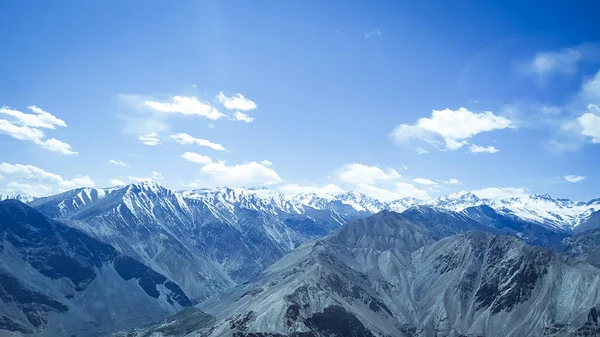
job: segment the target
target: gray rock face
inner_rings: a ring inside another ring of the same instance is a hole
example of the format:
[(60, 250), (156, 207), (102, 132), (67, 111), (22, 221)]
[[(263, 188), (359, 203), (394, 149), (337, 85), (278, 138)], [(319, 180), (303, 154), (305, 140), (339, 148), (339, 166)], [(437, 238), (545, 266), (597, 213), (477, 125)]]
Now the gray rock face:
[(528, 245), (518, 238), (479, 231), (471, 231), (450, 236), (442, 229), (389, 212), (383, 212), (364, 220), (350, 223), (326, 238), (309, 243), (295, 250), (274, 264), (253, 281), (201, 304), (199, 308), (216, 317), (216, 325), (193, 332), (205, 336), (538, 336), (595, 335), (598, 330), (598, 312), (600, 300), (600, 270), (584, 262), (580, 262), (545, 249)]
[(17, 332), (28, 335), (45, 336), (103, 336), (113, 331), (142, 324), (159, 321), (185, 307), (191, 306), (192, 302), (178, 285), (139, 262), (118, 252), (114, 248), (60, 222), (49, 220), (36, 210), (16, 200), (0, 201), (0, 330)]
[(70, 226), (77, 228), (115, 247), (120, 251), (141, 261), (173, 280), (195, 299), (202, 300), (254, 277), (288, 252), (309, 240), (323, 236), (345, 223), (347, 219), (331, 210), (299, 206), (283, 198), (281, 194), (267, 190), (225, 189), (213, 191), (173, 192), (154, 183), (146, 182), (117, 189), (101, 190), (81, 189), (34, 201), (30, 204), (47, 215), (65, 219)]

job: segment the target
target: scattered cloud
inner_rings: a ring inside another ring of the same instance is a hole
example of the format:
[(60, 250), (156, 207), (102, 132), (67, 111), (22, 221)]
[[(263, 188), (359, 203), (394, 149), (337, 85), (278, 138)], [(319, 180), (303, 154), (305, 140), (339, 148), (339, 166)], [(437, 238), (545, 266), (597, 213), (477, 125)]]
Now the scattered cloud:
[(491, 188), (486, 188), (472, 191), (477, 197), (485, 199), (492, 199), (496, 200), (510, 198), (518, 197), (522, 197), (526, 195), (526, 191), (524, 188), (520, 188), (510, 187), (506, 188), (490, 187)]
[(191, 162), (205, 165), (211, 163), (212, 163), (212, 159), (210, 157), (206, 156), (193, 152), (185, 152), (185, 153), (181, 155), (181, 158)]
[(314, 194), (321, 197), (327, 195), (335, 195), (340, 194), (346, 191), (338, 186), (333, 184), (329, 184), (324, 186), (304, 186), (296, 184), (286, 184), (279, 187), (280, 191), (288, 195), (309, 194)]
[(557, 73), (569, 75), (576, 73), (578, 64), (583, 60), (583, 56), (580, 51), (570, 48), (565, 48), (558, 51), (550, 52), (541, 52), (535, 55), (531, 65), (531, 71), (539, 76), (545, 76)]
[(127, 185), (126, 183), (121, 180), (117, 179), (109, 179), (110, 185), (113, 186), (122, 186)]
[(480, 133), (509, 128), (513, 127), (511, 121), (504, 117), (495, 115), (489, 111), (478, 113), (472, 112), (463, 107), (456, 110), (447, 109), (441, 110), (433, 110), (431, 118), (420, 118), (415, 125), (402, 124), (396, 127), (391, 135), (396, 142), (403, 143), (415, 139), (424, 141), (436, 147), (448, 150), (456, 150), (468, 144), (467, 140)]
[(384, 170), (378, 167), (365, 165), (357, 163), (342, 166), (337, 175), (338, 179), (343, 182), (353, 184), (367, 184), (372, 185), (381, 182), (389, 181), (397, 179), (401, 177), (394, 169), (388, 169)]
[(228, 151), (225, 147), (220, 144), (215, 143), (208, 140), (204, 139), (195, 138), (185, 133), (179, 133), (169, 136), (173, 139), (179, 143), (184, 145), (189, 144), (196, 144), (200, 146), (208, 147), (214, 150), (221, 151)]
[(151, 176), (143, 177), (130, 176), (124, 177), (128, 180), (134, 183), (138, 183), (150, 181), (154, 181), (161, 180), (163, 179), (163, 175), (161, 173), (154, 171), (152, 171), (150, 175)]
[(213, 124), (208, 124), (208, 128), (212, 128), (211, 129), (215, 127)]
[(473, 153), (486, 153), (493, 154), (499, 152), (499, 150), (493, 146), (490, 146), (486, 147), (473, 144), (470, 147), (470, 152)]
[(149, 100), (143, 101), (143, 106), (159, 112), (172, 113), (177, 113), (185, 115), (196, 115), (205, 117), (209, 119), (215, 120), (225, 116), (225, 115), (208, 103), (202, 102), (195, 97), (187, 96), (174, 96), (171, 102), (164, 102)]
[(211, 177), (212, 180), (217, 183), (228, 186), (245, 186), (270, 185), (284, 182), (274, 169), (257, 162), (251, 162), (230, 166), (226, 165), (224, 161), (219, 162), (212, 162), (205, 165), (201, 168), (201, 171)]
[(593, 111), (600, 112), (600, 110), (597, 106), (589, 104), (588, 111), (578, 118), (577, 119), (580, 129), (582, 135), (591, 138), (591, 143), (600, 143), (600, 115), (592, 112)]
[(57, 126), (66, 127), (66, 123), (62, 120), (36, 106), (29, 106), (28, 109), (34, 113), (26, 113), (4, 106), (0, 108), (0, 115), (7, 115), (12, 120), (0, 119), (0, 134), (4, 134), (19, 140), (31, 142), (53, 152), (69, 155), (75, 155), (78, 153), (74, 151), (69, 144), (54, 138), (45, 139), (46, 135), (41, 129), (43, 128), (55, 130)]
[(421, 147), (419, 147), (414, 150), (418, 153), (417, 154), (423, 155), (421, 154), (428, 154), (429, 152), (429, 151)]
[(118, 160), (110, 159), (109, 162), (110, 163), (117, 166), (128, 167), (130, 167), (130, 165), (122, 161)]
[(458, 179), (452, 178), (445, 181), (442, 181), (444, 184), (457, 185), (461, 183)]
[[(54, 189), (60, 192), (81, 187), (94, 187), (95, 185), (94, 181), (88, 176), (76, 176), (71, 179), (65, 179), (60, 175), (46, 171), (33, 165), (17, 164), (10, 164), (3, 161), (0, 165), (0, 173), (15, 178), (43, 183), (44, 185), (49, 187), (51, 192), (55, 192)], [(18, 186), (13, 184), (13, 187)]]
[(364, 34), (364, 35), (366, 38), (370, 38), (375, 36), (379, 36), (383, 35), (383, 31), (379, 29), (378, 30), (370, 31)]
[(573, 175), (567, 175), (563, 177), (565, 181), (566, 181), (570, 183), (577, 183), (582, 181), (586, 178), (585, 176)]
[(432, 186), (437, 185), (436, 182), (433, 181), (429, 179), (423, 178), (414, 178), (412, 181), (415, 183), (422, 185), (428, 186)]
[(227, 96), (222, 90), (217, 96), (218, 101), (225, 106), (226, 109), (231, 110), (236, 110), (247, 111), (256, 109), (257, 107), (256, 103), (246, 97), (240, 93), (233, 94), (232, 96)]
[(9, 182), (6, 187), (2, 188), (2, 193), (7, 194), (15, 195), (17, 194), (35, 197), (40, 197), (50, 195), (52, 194), (52, 187), (40, 184), (35, 185), (23, 183), (13, 182)]
[(243, 122), (250, 123), (254, 121), (254, 118), (244, 113), (239, 111), (235, 111), (233, 115), (233, 119), (237, 121), (241, 121)]
[(12, 117), (16, 120), (16, 124), (30, 127), (35, 128), (41, 128), (56, 129), (56, 126), (67, 127), (66, 123), (62, 120), (58, 118), (50, 113), (34, 105), (27, 108), (34, 113), (32, 114), (24, 113), (20, 111), (12, 109), (6, 106), (0, 107), (0, 114), (4, 114)]
[(422, 199), (428, 199), (429, 197), (426, 191), (418, 188), (413, 185), (409, 183), (403, 182), (397, 182), (396, 184), (395, 182), (396, 191), (401, 197), (402, 198), (410, 197)]
[(161, 144), (161, 142), (159, 138), (157, 133), (150, 133), (143, 135), (138, 137), (138, 138), (144, 145), (151, 146), (156, 146)]

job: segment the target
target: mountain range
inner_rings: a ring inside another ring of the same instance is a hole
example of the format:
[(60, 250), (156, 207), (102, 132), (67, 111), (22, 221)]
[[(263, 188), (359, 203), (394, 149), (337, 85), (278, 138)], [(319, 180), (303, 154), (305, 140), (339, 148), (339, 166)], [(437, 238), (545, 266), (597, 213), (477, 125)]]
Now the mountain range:
[[(595, 248), (600, 238), (600, 199), (583, 202), (552, 198), (546, 195), (526, 195), (508, 198), (484, 198), (477, 192), (462, 192), (431, 200), (405, 199), (385, 202), (354, 192), (332, 195), (303, 194), (291, 196), (264, 188), (226, 188), (172, 191), (151, 181), (103, 189), (81, 188), (46, 197), (2, 196), (0, 219), (4, 233), (3, 257), (15, 264), (3, 263), (2, 273), (19, 287), (8, 291), (0, 303), (0, 329), (31, 335), (101, 336), (105, 333), (150, 324), (132, 334), (158, 336), (196, 334), (215, 336), (411, 336), (429, 336), (433, 330), (443, 335), (494, 335), (503, 319), (516, 325), (511, 332), (515, 337), (527, 331), (541, 331), (558, 336), (595, 323), (585, 317), (596, 304), (596, 295), (589, 287), (595, 280), (600, 257)], [(539, 289), (549, 298), (565, 296), (566, 283), (552, 283), (550, 276), (568, 280), (590, 300), (565, 308), (549, 300), (532, 305), (529, 300)], [(71, 259), (88, 269), (83, 286), (69, 278), (71, 264), (49, 276), (43, 271), (56, 269)], [(534, 310), (540, 313), (538, 326), (525, 322), (519, 310)], [(29, 302), (10, 297), (13, 290), (25, 290)], [(351, 323), (351, 331), (336, 331), (337, 320)], [(23, 274), (18, 265), (29, 265), (37, 271)], [(48, 252), (58, 252), (58, 260), (42, 258)], [(182, 309), (179, 313), (160, 325), (151, 325)], [(532, 282), (518, 285), (533, 274), (537, 275)], [(40, 319), (29, 320), (27, 312), (34, 312)], [(565, 317), (555, 314), (558, 309), (570, 312)], [(50, 233), (57, 237), (55, 241), (42, 239)], [(492, 292), (487, 301), (482, 299), (485, 291)], [(494, 281), (486, 278), (490, 273), (498, 275)], [(24, 248), (14, 249), (15, 242), (21, 242)], [(62, 304), (47, 305), (47, 298)], [(506, 281), (517, 288), (504, 289)], [(510, 309), (496, 302), (512, 303)], [(452, 271), (439, 271), (452, 264)], [(89, 304), (95, 297), (97, 308)], [(144, 309), (132, 314), (140, 304)], [(462, 255), (443, 257), (453, 252)], [(124, 270), (135, 269), (133, 276)], [(127, 297), (115, 289), (127, 291)], [(123, 258), (128, 268), (122, 269)]]

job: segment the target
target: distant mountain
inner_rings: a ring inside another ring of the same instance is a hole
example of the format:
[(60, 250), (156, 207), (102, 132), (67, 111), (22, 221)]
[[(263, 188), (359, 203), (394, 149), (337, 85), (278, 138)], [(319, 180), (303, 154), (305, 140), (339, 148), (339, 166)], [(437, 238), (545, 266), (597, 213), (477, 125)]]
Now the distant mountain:
[(16, 200), (26, 203), (33, 201), (35, 199), (34, 197), (20, 194), (0, 194), (0, 201), (5, 200)]
[(47, 336), (105, 336), (111, 332), (157, 321), (193, 304), (182, 289), (174, 282), (137, 261), (118, 252), (112, 247), (95, 239), (80, 231), (53, 220), (49, 220), (36, 210), (16, 200), (0, 201), (0, 332), (13, 331), (24, 335)]
[[(383, 202), (356, 192), (321, 196), (306, 194), (290, 196), (264, 188), (223, 188), (188, 191), (171, 191), (151, 181), (116, 188), (102, 189), (83, 188), (32, 201), (31, 205), (49, 217), (61, 219), (142, 262), (173, 280), (195, 299), (201, 301), (254, 277), (287, 253), (304, 243), (324, 236), (350, 221), (364, 218), (382, 210), (411, 213), (417, 217), (421, 211), (420, 220), (425, 221), (439, 217), (438, 222), (448, 221), (451, 232), (455, 233), (458, 226), (517, 236), (529, 243), (546, 247), (555, 247), (570, 231), (567, 222), (559, 224), (548, 219), (558, 219), (558, 213), (549, 212), (550, 206), (563, 209), (562, 219), (583, 219), (598, 203), (584, 204), (538, 196), (507, 200), (482, 199), (471, 193), (461, 193), (426, 202), (410, 198), (388, 202)], [(519, 207), (535, 206), (535, 212), (523, 210)], [(460, 217), (462, 221), (454, 221), (453, 217)]]
[(30, 204), (48, 216), (64, 219), (71, 225), (115, 247), (122, 252), (139, 260), (173, 280), (195, 299), (203, 300), (235, 285), (249, 280), (287, 253), (301, 244), (315, 238), (321, 237), (345, 223), (348, 218), (328, 209), (319, 209), (292, 202), (282, 194), (264, 189), (223, 189), (174, 192), (152, 182), (145, 182), (114, 189), (80, 189), (46, 198), (36, 200)]
[(600, 210), (600, 200), (593, 200), (589, 202), (578, 202), (565, 199), (555, 199), (547, 195), (527, 195), (519, 197), (503, 198), (485, 198), (479, 197), (476, 193), (467, 191), (460, 192), (425, 202), (432, 206), (456, 211), (460, 211), (473, 206), (486, 205), (500, 212), (507, 214), (511, 214), (527, 221), (534, 222), (552, 229), (569, 232), (573, 231), (574, 229), (589, 218), (593, 212)]
[[(475, 231), (449, 236), (448, 226), (424, 223), (415, 217), (384, 211), (366, 219), (349, 223), (328, 237), (303, 245), (275, 263), (254, 280), (220, 296), (202, 303), (199, 308), (214, 318), (216, 323), (198, 328), (195, 332), (185, 331), (185, 335), (254, 337), (275, 336), (489, 336), (546, 336), (595, 335), (600, 329), (600, 270), (586, 263), (573, 260), (544, 249), (530, 246), (517, 238)], [(172, 332), (184, 327), (175, 319), (169, 326)], [(143, 336), (148, 330), (141, 329), (129, 336)], [(167, 336), (159, 331), (152, 336)], [(468, 218), (458, 220), (468, 225)], [(183, 336), (176, 333), (169, 336)]]

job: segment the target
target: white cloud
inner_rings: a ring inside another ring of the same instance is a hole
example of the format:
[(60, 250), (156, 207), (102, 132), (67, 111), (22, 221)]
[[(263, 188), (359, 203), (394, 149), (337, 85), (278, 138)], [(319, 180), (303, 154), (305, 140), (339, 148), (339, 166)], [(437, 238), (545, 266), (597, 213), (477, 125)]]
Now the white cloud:
[(405, 197), (405, 195), (389, 190), (371, 185), (367, 184), (359, 184), (355, 186), (355, 190), (366, 195), (381, 201), (388, 201), (397, 200)]
[(338, 173), (338, 179), (343, 182), (353, 184), (367, 184), (372, 185), (378, 182), (390, 181), (402, 177), (393, 169), (384, 170), (378, 167), (365, 165), (357, 163), (346, 165), (341, 168)]
[(430, 198), (429, 197), (426, 191), (418, 188), (413, 185), (409, 183), (401, 182), (396, 182), (395, 185), (396, 189), (396, 193), (400, 194), (402, 198), (411, 197), (422, 199), (425, 199)]
[(565, 181), (572, 183), (577, 183), (582, 181), (586, 178), (585, 176), (573, 175), (567, 175), (563, 177)]
[(445, 184), (456, 185), (460, 184), (460, 181), (458, 179), (452, 178), (450, 179), (442, 182)]
[(14, 195), (18, 194), (23, 195), (35, 197), (39, 197), (46, 196), (52, 194), (52, 188), (48, 186), (39, 184), (35, 185), (28, 184), (15, 182), (9, 182), (6, 187), (1, 189), (2, 193)]
[(6, 106), (0, 107), (0, 114), (4, 114), (12, 117), (17, 121), (13, 122), (18, 125), (26, 126), (36, 128), (43, 128), (56, 129), (56, 126), (67, 127), (66, 123), (60, 119), (48, 112), (43, 110), (36, 106), (29, 106), (28, 109), (34, 113), (32, 114), (24, 113), (20, 111), (12, 109)]
[(161, 143), (160, 139), (158, 138), (158, 134), (156, 133), (150, 133), (138, 137), (138, 138), (144, 145), (153, 146), (160, 145)]
[(202, 167), (201, 171), (210, 176), (216, 183), (228, 186), (241, 186), (264, 185), (269, 185), (283, 182), (279, 175), (271, 168), (257, 162), (252, 162), (230, 166), (221, 161), (222, 162), (214, 162), (207, 164)]
[(433, 110), (431, 118), (420, 118), (415, 125), (408, 125), (404, 124), (397, 126), (392, 133), (392, 137), (398, 142), (403, 143), (413, 139), (419, 139), (440, 147), (443, 145), (447, 150), (455, 150), (467, 144), (468, 139), (480, 133), (504, 129), (512, 127), (512, 122), (508, 119), (504, 117), (495, 115), (489, 111), (478, 113), (472, 112), (463, 107), (456, 110), (447, 109), (441, 110)]
[(470, 152), (473, 153), (486, 153), (493, 154), (499, 152), (499, 150), (493, 146), (490, 146), (486, 147), (473, 144), (473, 145), (470, 146)]
[(333, 184), (329, 184), (324, 186), (304, 186), (296, 184), (287, 184), (280, 187), (279, 188), (280, 191), (288, 195), (309, 194), (314, 194), (318, 196), (333, 195), (341, 194), (346, 191), (338, 186)]
[(7, 135), (19, 140), (30, 141), (35, 142), (44, 137), (44, 133), (40, 130), (26, 126), (19, 126), (12, 123), (6, 120), (0, 119), (0, 133)]
[(208, 124), (208, 128), (212, 128), (211, 129), (215, 127), (213, 124)]
[(110, 163), (117, 166), (128, 167), (130, 167), (130, 165), (122, 161), (118, 160), (110, 159), (109, 162)]
[(162, 174), (158, 172), (154, 171), (152, 171), (150, 175), (151, 176), (145, 177), (127, 176), (126, 179), (134, 183), (138, 183), (150, 181), (154, 181), (161, 180), (164, 178)]
[(0, 134), (4, 134), (16, 139), (24, 141), (29, 141), (51, 151), (67, 155), (75, 155), (78, 153), (71, 150), (71, 145), (54, 138), (44, 139), (46, 135), (38, 128), (44, 128), (55, 129), (55, 126), (61, 126), (66, 127), (66, 124), (61, 120), (41, 109), (35, 106), (31, 106), (28, 108), (36, 113), (34, 114), (28, 114), (5, 107), (0, 108), (0, 113), (13, 117), (14, 121), (0, 119)]
[(501, 199), (518, 197), (522, 197), (526, 195), (524, 188), (517, 188), (511, 187), (507, 188), (489, 187), (491, 188), (486, 188), (472, 191), (477, 197), (485, 199), (493, 199), (497, 200)]
[(555, 73), (570, 74), (574, 74), (577, 70), (577, 66), (583, 59), (582, 53), (577, 50), (569, 48), (565, 48), (555, 52), (542, 52), (537, 54), (534, 58), (531, 65), (531, 71), (538, 75), (543, 76)]
[(227, 96), (221, 91), (217, 96), (218, 101), (224, 105), (228, 110), (236, 110), (247, 111), (252, 110), (257, 108), (257, 104), (240, 93), (234, 94), (231, 96)]
[(272, 166), (272, 162), (268, 160), (264, 160), (259, 163), (265, 166)]
[(417, 154), (423, 155), (421, 154), (428, 154), (429, 152), (428, 150), (421, 147), (419, 147), (414, 150), (418, 153)]
[(161, 112), (172, 113), (179, 113), (185, 115), (196, 115), (205, 117), (209, 119), (215, 120), (225, 116), (225, 115), (218, 110), (207, 103), (199, 101), (196, 97), (180, 96), (174, 96), (171, 102), (163, 102), (148, 100), (143, 102), (143, 105), (153, 110)]
[(48, 172), (33, 165), (13, 164), (2, 162), (0, 165), (0, 172), (13, 177), (28, 180), (42, 182), (48, 184), (52, 184), (53, 187), (57, 188), (60, 192), (81, 187), (94, 187), (95, 185), (94, 181), (88, 176), (77, 176), (72, 179), (68, 180), (57, 174)]
[(592, 138), (591, 141), (593, 143), (600, 143), (600, 116), (592, 113), (588, 112), (579, 117), (577, 120), (581, 129), (581, 135)]
[(178, 133), (170, 136), (173, 139), (179, 143), (184, 145), (189, 144), (196, 144), (200, 146), (208, 147), (214, 150), (223, 151), (228, 151), (225, 147), (220, 144), (215, 143), (205, 139), (201, 139), (195, 138), (187, 134), (183, 133)]
[(432, 186), (437, 184), (433, 181), (429, 179), (423, 178), (414, 178), (413, 181), (415, 183), (427, 186)]
[(191, 162), (205, 165), (211, 163), (212, 161), (211, 157), (206, 156), (193, 152), (185, 152), (185, 153), (181, 155), (181, 158)]
[(374, 36), (379, 36), (383, 35), (383, 32), (380, 30), (375, 30), (366, 33), (363, 35), (367, 38), (370, 38)]
[(244, 113), (239, 111), (235, 111), (233, 115), (233, 119), (237, 121), (242, 121), (248, 123), (250, 123), (254, 121), (254, 118)]
[(123, 186), (127, 184), (121, 180), (117, 179), (109, 179), (111, 187), (112, 186)]
[(56, 152), (67, 155), (77, 155), (78, 153), (79, 152), (72, 151), (72, 148), (70, 144), (64, 142), (54, 138), (51, 138), (46, 140), (36, 141), (36, 145), (37, 144), (51, 151)]
[(74, 178), (70, 180), (64, 180), (61, 182), (59, 184), (60, 189), (65, 190), (69, 190), (78, 188), (83, 187), (94, 187), (95, 185), (94, 181), (88, 176), (84, 176), (77, 176)]

